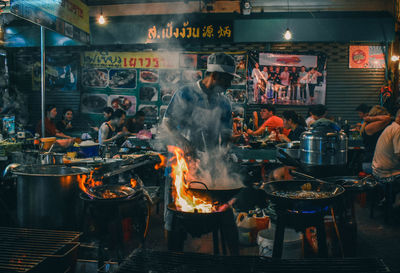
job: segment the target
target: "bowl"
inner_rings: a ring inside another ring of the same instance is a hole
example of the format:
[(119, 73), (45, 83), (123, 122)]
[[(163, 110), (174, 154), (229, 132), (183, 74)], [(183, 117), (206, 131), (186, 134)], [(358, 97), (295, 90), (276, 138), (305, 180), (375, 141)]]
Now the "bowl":
[(47, 137), (45, 138), (41, 138), (40, 140), (43, 144), (43, 145), (42, 149), (45, 150), (49, 150), (51, 147), (56, 141), (56, 137)]

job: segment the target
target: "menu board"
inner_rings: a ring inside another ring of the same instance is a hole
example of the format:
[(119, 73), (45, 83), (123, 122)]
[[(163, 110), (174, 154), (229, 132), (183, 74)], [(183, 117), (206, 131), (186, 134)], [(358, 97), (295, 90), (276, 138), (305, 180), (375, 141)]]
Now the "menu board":
[[(101, 114), (104, 107), (109, 106), (115, 109), (122, 109), (126, 111), (128, 116), (134, 115), (139, 110), (144, 111), (146, 115), (146, 122), (155, 122), (163, 117), (165, 111), (174, 93), (182, 86), (193, 83), (204, 78), (207, 65), (207, 58), (212, 53), (193, 52), (104, 52), (92, 51), (83, 53), (82, 60), (82, 84), (84, 88), (84, 92), (81, 97), (81, 112), (89, 114)], [(246, 85), (246, 66), (247, 56), (245, 52), (230, 52), (237, 62), (237, 73), (240, 77), (233, 80), (232, 87), (227, 90), (226, 94), (233, 104), (244, 104), (247, 98)]]

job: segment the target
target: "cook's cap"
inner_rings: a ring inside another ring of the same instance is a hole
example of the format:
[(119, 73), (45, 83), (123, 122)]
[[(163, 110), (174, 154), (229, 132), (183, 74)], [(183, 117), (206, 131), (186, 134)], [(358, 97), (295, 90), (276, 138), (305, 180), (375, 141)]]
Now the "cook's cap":
[(241, 77), (235, 73), (236, 66), (235, 65), (235, 59), (231, 56), (227, 54), (223, 53), (213, 53), (208, 57), (207, 62), (207, 72), (216, 72), (227, 73), (232, 75), (236, 77)]

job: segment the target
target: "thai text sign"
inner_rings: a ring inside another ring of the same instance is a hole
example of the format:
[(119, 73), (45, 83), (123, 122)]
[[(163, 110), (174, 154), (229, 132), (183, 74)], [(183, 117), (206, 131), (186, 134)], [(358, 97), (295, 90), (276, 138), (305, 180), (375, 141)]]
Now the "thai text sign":
[(233, 27), (232, 23), (223, 23), (219, 22), (217, 23), (213, 22), (207, 23), (193, 23), (189, 20), (179, 24), (172, 21), (168, 22), (163, 26), (159, 26), (153, 25), (148, 28), (146, 43), (152, 43), (167, 42), (175, 40), (188, 40), (192, 41), (211, 40), (225, 40), (229, 41), (233, 40)]
[(21, 17), (34, 23), (50, 29), (78, 41), (85, 43), (89, 43), (89, 35), (90, 31), (89, 24), (89, 8), (79, 0), (12, 0), (10, 8), (11, 12)]
[(364, 46), (350, 45), (349, 52), (349, 68), (385, 68), (385, 60), (383, 51), (381, 46)]
[(164, 68), (179, 68), (179, 54), (172, 52), (167, 53), (163, 52), (117, 52), (95, 51), (88, 51), (83, 54), (82, 64), (86, 67), (109, 68), (153, 68), (157, 69)]

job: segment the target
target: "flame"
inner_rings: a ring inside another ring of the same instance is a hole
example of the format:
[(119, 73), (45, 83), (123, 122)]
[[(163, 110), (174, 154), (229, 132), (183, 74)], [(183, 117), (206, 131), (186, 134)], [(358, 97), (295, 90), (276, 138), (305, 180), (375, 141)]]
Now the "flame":
[(174, 162), (171, 166), (172, 170), (171, 172), (171, 176), (173, 180), (173, 192), (174, 200), (176, 208), (182, 211), (187, 212), (212, 213), (215, 209), (212, 203), (201, 199), (194, 196), (187, 192), (188, 186), (185, 182), (185, 178), (187, 177), (188, 173), (188, 166), (186, 161), (184, 157), (184, 152), (180, 148), (172, 146), (168, 146), (168, 150), (174, 154), (174, 157), (170, 160)]
[(130, 183), (132, 188), (135, 188), (137, 184), (137, 181), (133, 178), (131, 178)]
[(95, 181), (92, 176), (93, 175), (93, 171), (92, 170), (88, 176), (86, 174), (78, 175), (77, 178), (80, 189), (86, 193), (89, 194), (89, 188), (102, 185), (102, 181)]
[(161, 162), (155, 165), (154, 169), (156, 170), (160, 170), (159, 169), (166, 166), (166, 161), (167, 163), (166, 157), (160, 154), (158, 154), (159, 158), (160, 158)]

